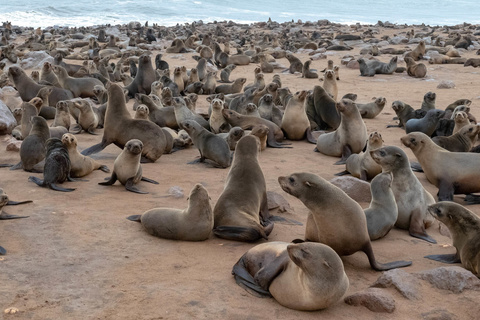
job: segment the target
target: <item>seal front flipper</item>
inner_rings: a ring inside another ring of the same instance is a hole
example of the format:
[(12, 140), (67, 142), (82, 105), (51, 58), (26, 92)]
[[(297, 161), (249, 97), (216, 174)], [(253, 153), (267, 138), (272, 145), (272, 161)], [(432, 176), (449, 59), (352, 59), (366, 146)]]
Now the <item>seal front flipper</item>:
[(342, 156), (340, 160), (333, 164), (338, 165), (345, 164), (347, 159), (349, 158), (352, 153), (351, 147), (348, 145), (344, 145), (342, 149)]
[(431, 255), (425, 256), (425, 258), (441, 262), (446, 263), (452, 264), (455, 263), (461, 263), (461, 261), (458, 255), (458, 253), (456, 254), (451, 254), (435, 255)]
[(254, 279), (249, 273), (246, 268), (245, 263), (245, 256), (244, 254), (234, 266), (232, 270), (236, 283), (243, 288), (248, 292), (253, 295), (260, 298), (265, 298), (272, 297), (269, 291), (262, 288), (256, 283)]
[(128, 220), (137, 222), (141, 222), (141, 215), (132, 215), (126, 218), (128, 219)]
[(141, 180), (147, 182), (154, 184), (158, 184), (157, 185), (159, 184), (157, 181), (144, 177), (142, 177)]
[(467, 204), (480, 204), (480, 195), (468, 194), (467, 194), (464, 199), (464, 200), (466, 203)]
[(342, 176), (350, 174), (350, 172), (346, 170), (344, 170), (344, 171), (333, 174), (336, 176)]
[(437, 243), (437, 241), (430, 237), (426, 232), (423, 221), (423, 216), (419, 209), (416, 209), (411, 215), (409, 234), (413, 237), (414, 237), (433, 243)]
[(373, 250), (369, 241), (364, 247), (362, 250), (367, 256), (370, 264), (373, 269), (377, 271), (385, 271), (393, 269), (398, 268), (406, 267), (412, 265), (412, 261), (395, 261), (387, 263), (382, 264), (377, 262), (374, 256)]
[(52, 183), (52, 184), (49, 185), (50, 189), (57, 191), (66, 192), (71, 192), (77, 189), (73, 188), (65, 188), (58, 186), (57, 185)]
[(20, 216), (7, 214), (6, 212), (2, 212), (4, 213), (0, 214), (0, 220), (5, 220), (16, 219), (27, 218), (30, 216)]
[(10, 200), (11, 201), (8, 201), (7, 205), (19, 205), (28, 203), (32, 203), (33, 202), (32, 200), (22, 201), (19, 202)]
[(110, 144), (111, 143), (109, 143), (102, 141), (101, 143), (94, 145), (86, 149), (81, 152), (82, 155), (89, 155), (100, 152), (101, 151)]
[(257, 230), (251, 227), (231, 226), (218, 226), (212, 230), (217, 237), (229, 240), (249, 242), (254, 242), (262, 238), (268, 240), (268, 237), (260, 226)]
[(410, 162), (410, 166), (412, 170), (412, 171), (419, 172), (424, 172), (422, 167), (421, 166), (418, 162)]
[(272, 261), (264, 266), (260, 269), (258, 271), (254, 276), (255, 282), (259, 284), (259, 286), (265, 290), (269, 289), (270, 285), (275, 278), (284, 271), (290, 259), (287, 250), (284, 250), (281, 254)]
[(37, 184), (39, 186), (43, 187), (44, 185), (44, 181), (38, 178), (39, 177), (30, 176), (28, 179), (28, 180), (33, 182)]
[(99, 171), (100, 170), (104, 172), (109, 173), (110, 171), (110, 170), (106, 165), (102, 165), (99, 167)]
[(22, 169), (23, 167), (23, 162), (21, 161), (15, 165), (11, 166), (12, 165), (6, 165), (4, 166), (9, 166), (11, 167), (10, 170), (15, 170)]
[(6, 255), (7, 251), (1, 246), (0, 247), (0, 255)]
[(134, 183), (134, 178), (130, 178), (126, 181), (125, 186), (126, 190), (137, 193), (142, 194), (148, 194), (148, 192), (142, 191), (137, 188)]
[(306, 135), (307, 141), (313, 144), (316, 144), (317, 143), (317, 139), (315, 139), (315, 138), (312, 134), (311, 128), (309, 126), (306, 131)]
[(437, 194), (438, 200), (439, 201), (453, 201), (454, 194), (455, 190), (455, 188), (453, 184), (447, 181), (443, 180), (440, 180), (438, 186), (439, 190)]
[(72, 124), (69, 129), (69, 133), (76, 134), (80, 134), (82, 131), (82, 126), (81, 128), (80, 124), (76, 123), (77, 124)]
[(112, 175), (108, 181), (104, 182), (97, 183), (100, 185), (113, 185), (117, 180), (117, 176), (115, 172), (113, 172)]

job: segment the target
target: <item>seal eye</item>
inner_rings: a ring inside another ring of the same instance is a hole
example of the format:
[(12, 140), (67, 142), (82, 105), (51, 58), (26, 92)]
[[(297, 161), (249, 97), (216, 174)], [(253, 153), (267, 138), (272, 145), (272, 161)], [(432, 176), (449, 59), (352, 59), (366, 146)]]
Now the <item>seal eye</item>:
[(380, 154), (383, 158), (386, 154), (382, 149), (380, 152)]
[(415, 138), (411, 138), (410, 141), (410, 142), (414, 143), (415, 142)]
[(292, 177), (289, 177), (289, 182), (294, 183), (295, 181), (296, 180)]

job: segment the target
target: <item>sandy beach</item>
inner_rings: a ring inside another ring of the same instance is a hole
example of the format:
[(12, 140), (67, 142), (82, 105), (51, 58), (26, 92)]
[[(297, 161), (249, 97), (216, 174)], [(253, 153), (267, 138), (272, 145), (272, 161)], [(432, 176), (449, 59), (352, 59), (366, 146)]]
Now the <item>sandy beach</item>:
[[(43, 176), (19, 170), (0, 169), (0, 185), (13, 201), (34, 200), (31, 204), (6, 207), (8, 214), (29, 215), (28, 219), (0, 221), (0, 244), (9, 252), (0, 258), (0, 319), (329, 319), (477, 319), (480, 311), (480, 291), (466, 289), (461, 294), (439, 289), (424, 281), (416, 283), (417, 297), (409, 300), (394, 288), (383, 289), (395, 299), (394, 313), (375, 313), (362, 306), (349, 306), (342, 299), (328, 309), (314, 312), (301, 312), (283, 307), (273, 299), (257, 299), (236, 284), (231, 273), (232, 266), (253, 244), (223, 240), (212, 235), (204, 242), (188, 242), (160, 239), (145, 232), (140, 224), (128, 221), (127, 217), (157, 207), (186, 208), (188, 195), (196, 183), (202, 183), (208, 191), (213, 208), (223, 189), (229, 169), (219, 169), (207, 164), (186, 164), (200, 155), (194, 146), (163, 156), (154, 163), (142, 164), (144, 176), (159, 181), (159, 185), (141, 182), (138, 187), (150, 193), (145, 195), (131, 193), (118, 183), (109, 188), (97, 184), (110, 175), (97, 170), (84, 178), (89, 181), (69, 182), (62, 186), (77, 189), (69, 194), (39, 187), (28, 180), (29, 176)], [(401, 144), (400, 138), (406, 134), (403, 128), (385, 128), (389, 124), (396, 124), (391, 103), (396, 100), (404, 101), (416, 109), (420, 108), (425, 92), (436, 92), (436, 108), (443, 109), (457, 99), (471, 99), (471, 113), (480, 120), (479, 102), (478, 69), (457, 64), (429, 64), (427, 60), (420, 61), (427, 66), (427, 77), (420, 79), (409, 77), (406, 72), (362, 78), (358, 69), (348, 68), (340, 62), (347, 54), (359, 59), (365, 41), (356, 41), (351, 51), (326, 51), (326, 59), (313, 60), (310, 67), (319, 71), (325, 69), (329, 58), (339, 67), (338, 96), (355, 92), (358, 103), (366, 103), (379, 96), (385, 97), (387, 102), (382, 112), (375, 119), (364, 119), (368, 133), (380, 131), (385, 145), (398, 146), (404, 150), (412, 161), (416, 161), (412, 152)], [(336, 173), (345, 169), (345, 165), (333, 165), (338, 159), (312, 151), (316, 146), (305, 141), (292, 141), (292, 149), (268, 148), (260, 154), (259, 160), (267, 185), (267, 191), (279, 192), (289, 203), (293, 212), (270, 211), (274, 214), (303, 222), (302, 226), (276, 223), (268, 241), (290, 241), (296, 238), (303, 238), (308, 210), (301, 201), (281, 190), (277, 177), (297, 172), (312, 172), (330, 181)], [(438, 243), (432, 244), (410, 236), (407, 231), (395, 228), (385, 237), (371, 243), (378, 261), (410, 260), (414, 263), (401, 271), (416, 273), (447, 265), (423, 258), (427, 255), (455, 253), (451, 238), (441, 233), (437, 222), (427, 231)], [(382, 273), (372, 270), (364, 253), (358, 252), (342, 259), (351, 286), (344, 297), (369, 288)], [(323, 84), (317, 79), (308, 79), (276, 69), (280, 75), (283, 87), (288, 87), (292, 93)], [(196, 67), (195, 52), (170, 54), (163, 50), (152, 50), (152, 57), (161, 52), (173, 71), (174, 66)], [(390, 28), (371, 26), (375, 38), (403, 36), (412, 29), (417, 33), (426, 31), (420, 26)], [(0, 139), (0, 163), (17, 163), (20, 159), (18, 151), (5, 151), (11, 135), (2, 135)], [(121, 149), (111, 145), (92, 157), (111, 168)], [(239, 66), (231, 73), (230, 80), (245, 76), (247, 84), (253, 82), (256, 62), (246, 66)], [(79, 149), (84, 149), (101, 141), (103, 129), (98, 129), (99, 136), (83, 132), (77, 136)], [(427, 181), (424, 173), (415, 173), (425, 188), (436, 198), (438, 189)], [(331, 32), (341, 31), (357, 35), (368, 29), (331, 26)], [(197, 104), (197, 113), (206, 113), (209, 105), (205, 95), (200, 95)], [(467, 50), (459, 49), (462, 58), (475, 58), (478, 48)], [(168, 194), (171, 187), (180, 187), (184, 195), (179, 199)], [(384, 46), (400, 49), (417, 47), (415, 43), (401, 43)], [(443, 81), (452, 81), (456, 87), (449, 89), (436, 88)], [(291, 25), (310, 34), (317, 26)], [(307, 51), (293, 53), (303, 62), (311, 57)], [(383, 54), (375, 58), (386, 63), (395, 55)], [(15, 38), (15, 44), (23, 44), (28, 32)], [(479, 215), (480, 205), (468, 205), (468, 209)], [(7, 308), (18, 308), (17, 314), (3, 314)], [(402, 55), (398, 55), (398, 67), (406, 66)], [(126, 104), (133, 117), (134, 99)], [(464, 195), (456, 195), (454, 201), (462, 205)], [(286, 67), (290, 64), (286, 58), (275, 61)], [(270, 83), (274, 73), (265, 74), (265, 83)], [(448, 34), (439, 29), (435, 34), (447, 39)], [(64, 60), (69, 63), (82, 64), (81, 60)], [(364, 201), (359, 204), (366, 209), (370, 202)], [(35, 69), (25, 69), (28, 75)]]

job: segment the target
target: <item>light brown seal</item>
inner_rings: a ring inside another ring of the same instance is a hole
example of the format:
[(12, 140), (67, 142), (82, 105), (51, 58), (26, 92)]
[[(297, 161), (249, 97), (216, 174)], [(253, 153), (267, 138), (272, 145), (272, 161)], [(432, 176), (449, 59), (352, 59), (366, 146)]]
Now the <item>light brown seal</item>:
[(421, 165), (429, 182), (439, 188), (437, 195), (439, 201), (453, 201), (454, 194), (468, 194), (480, 191), (480, 171), (477, 169), (480, 168), (480, 158), (478, 154), (466, 152), (450, 152), (436, 145), (431, 138), (420, 132), (413, 132), (401, 138), (401, 142), (407, 147), (411, 149)]
[(305, 236), (305, 241), (319, 242), (329, 246), (340, 256), (350, 255), (358, 251), (363, 251), (367, 256), (372, 269), (378, 271), (382, 271), (411, 265), (411, 261), (397, 261), (384, 264), (378, 263), (375, 259), (367, 229), (366, 217), (360, 205), (339, 188), (322, 178), (314, 174), (308, 173), (295, 173), (289, 176), (282, 176), (278, 178), (279, 183), (283, 190), (301, 200), (310, 211), (307, 221)]
[(460, 262), (464, 268), (470, 271), (475, 275), (480, 278), (480, 219), (476, 214), (456, 203), (452, 202), (444, 201), (432, 205), (428, 207), (428, 212), (438, 220), (444, 223), (448, 228), (452, 237), (453, 245), (457, 252), (453, 254), (431, 255), (426, 256), (426, 258), (446, 263), (456, 263)]
[(96, 134), (95, 130), (97, 127), (99, 122), (99, 118), (97, 114), (88, 100), (81, 99), (79, 100), (75, 100), (73, 103), (74, 108), (78, 109), (79, 111), (78, 119), (76, 124), (70, 127), (70, 132), (75, 133), (79, 133), (83, 130), (91, 134)]
[(358, 153), (362, 151), (367, 141), (367, 130), (364, 122), (355, 103), (348, 99), (342, 99), (337, 105), (337, 109), (341, 115), (341, 121), (339, 126), (335, 131), (322, 134), (318, 137), (317, 144), (315, 151), (316, 151), (329, 156), (340, 157), (342, 158), (334, 164), (344, 164), (349, 156), (353, 153)]
[(206, 189), (200, 184), (196, 184), (191, 191), (187, 208), (183, 210), (171, 208), (156, 208), (148, 210), (141, 215), (134, 215), (126, 218), (130, 220), (140, 222), (144, 228), (149, 234), (162, 238), (175, 240), (194, 241), (202, 241), (208, 239), (214, 225), (213, 212), (209, 200), (210, 198)]
[(82, 155), (88, 155), (99, 152), (112, 143), (122, 148), (130, 139), (138, 139), (143, 142), (142, 155), (145, 161), (155, 162), (164, 153), (166, 145), (166, 141), (164, 133), (161, 128), (151, 121), (132, 119), (126, 107), (125, 98), (122, 88), (116, 84), (112, 83), (108, 89), (108, 97), (107, 108), (105, 116), (104, 131), (102, 142), (82, 151)]
[(76, 177), (81, 177), (85, 176), (89, 174), (95, 170), (100, 170), (104, 172), (110, 172), (107, 166), (101, 164), (92, 158), (81, 155), (77, 148), (77, 139), (73, 134), (67, 133), (62, 136), (62, 142), (67, 149), (69, 156), (71, 164), (70, 171), (70, 176), (75, 178)]
[(412, 77), (419, 78), (423, 78), (425, 77), (427, 73), (427, 69), (424, 63), (415, 63), (414, 59), (409, 57), (405, 57), (405, 61), (407, 65), (407, 74)]
[(231, 128), (230, 124), (227, 122), (223, 116), (222, 111), (224, 108), (224, 103), (222, 100), (218, 99), (213, 99), (211, 103), (212, 112), (209, 119), (210, 130), (215, 134), (228, 132)]
[(336, 81), (335, 72), (332, 70), (326, 70), (324, 73), (324, 80), (323, 87), (328, 94), (332, 97), (334, 101), (337, 101), (338, 91), (338, 87)]
[(224, 189), (214, 208), (214, 217), (215, 221), (213, 230), (216, 236), (226, 239), (240, 241), (253, 242), (263, 238), (266, 239), (272, 230), (274, 225), (269, 219), (270, 215), (268, 209), (265, 178), (258, 162), (259, 144), (259, 140), (253, 136), (244, 136), (237, 144), (232, 165), (227, 177)]
[(99, 79), (89, 77), (77, 78), (70, 77), (64, 67), (58, 66), (54, 66), (53, 69), (58, 78), (59, 82), (63, 89), (69, 90), (73, 93), (74, 97), (88, 98), (89, 97), (95, 97), (94, 86), (103, 86), (103, 83)]
[(396, 203), (394, 194), (391, 187), (393, 176), (389, 171), (378, 175), (373, 179), (370, 186), (372, 198), (369, 208), (365, 209), (364, 212), (366, 216), (368, 233), (371, 240), (376, 240), (385, 236), (392, 229), (396, 222), (398, 217), (398, 208)]
[(143, 54), (139, 59), (139, 65), (137, 73), (134, 79), (125, 89), (128, 90), (128, 96), (132, 98), (135, 97), (135, 94), (138, 93), (150, 94), (151, 90), (151, 84), (156, 80), (155, 75), (155, 71), (153, 68), (151, 61), (151, 57), (147, 54)]
[(155, 181), (142, 176), (142, 168), (140, 162), (143, 146), (142, 140), (132, 139), (126, 143), (124, 148), (114, 161), (114, 166), (112, 174), (109, 180), (105, 182), (100, 182), (99, 185), (113, 185), (118, 179), (122, 185), (125, 185), (126, 190), (137, 193), (144, 194), (148, 194), (148, 192), (141, 191), (134, 185), (143, 180), (154, 184), (159, 184)]
[(310, 123), (306, 113), (304, 105), (305, 103), (305, 99), (307, 95), (307, 91), (303, 90), (295, 93), (292, 97), (288, 102), (282, 119), (281, 128), (285, 133), (289, 140), (301, 140), (305, 138), (312, 143), (316, 143), (316, 141), (311, 134)]
[(64, 127), (68, 130), (69, 129), (71, 124), (70, 113), (68, 105), (65, 101), (59, 101), (56, 106), (56, 111), (54, 120), (51, 126), (51, 127), (55, 127), (60, 126)]
[(246, 252), (234, 266), (232, 272), (237, 283), (249, 292), (260, 297), (272, 296), (283, 306), (297, 310), (310, 311), (324, 309), (336, 303), (345, 293), (349, 286), (349, 280), (345, 273), (342, 261), (338, 255), (329, 247), (320, 243), (307, 242), (295, 244), (275, 241), (258, 245)]
[(356, 103), (357, 107), (359, 110), (362, 117), (363, 118), (372, 119), (374, 118), (383, 110), (386, 103), (386, 99), (383, 97), (373, 97), (373, 101), (369, 103), (363, 104)]
[(398, 209), (398, 217), (395, 226), (402, 229), (408, 229), (411, 236), (425, 240), (429, 242), (436, 243), (437, 242), (426, 233), (426, 228), (432, 225), (433, 221), (432, 217), (427, 213), (427, 207), (435, 202), (433, 197), (422, 185), (416, 176), (412, 172), (408, 158), (403, 150), (395, 146), (387, 146), (371, 151), (372, 158), (382, 166), (383, 172), (391, 172), (393, 175), (393, 181), (391, 187), (394, 194)]

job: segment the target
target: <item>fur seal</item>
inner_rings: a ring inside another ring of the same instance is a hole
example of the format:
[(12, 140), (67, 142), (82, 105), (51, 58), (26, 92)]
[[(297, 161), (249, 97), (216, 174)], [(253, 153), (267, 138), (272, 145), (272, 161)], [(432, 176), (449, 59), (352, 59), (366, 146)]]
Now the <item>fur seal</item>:
[(335, 130), (339, 127), (341, 120), (341, 116), (336, 107), (336, 103), (331, 96), (327, 93), (323, 87), (319, 86), (315, 86), (313, 90), (313, 94), (309, 95), (307, 98), (306, 112), (309, 119), (312, 130), (324, 130), (331, 129)]
[(183, 129), (182, 124), (185, 120), (194, 120), (203, 127), (208, 130), (211, 128), (208, 121), (200, 115), (199, 115), (192, 111), (187, 107), (184, 99), (180, 97), (173, 98), (173, 103), (175, 115), (176, 120), (179, 127)]
[(302, 73), (303, 67), (303, 65), (299, 58), (295, 57), (293, 54), (289, 53), (288, 52), (285, 56), (290, 63), (288, 70), (291, 74), (295, 74), (293, 73), (298, 72)]
[(231, 83), (234, 81), (230, 81), (229, 78), (231, 73), (236, 67), (237, 66), (233, 64), (229, 64), (231, 65), (228, 65), (221, 71), (220, 76), (221, 80), (218, 82), (227, 83)]
[(402, 229), (408, 229), (411, 236), (425, 240), (432, 243), (437, 242), (427, 234), (425, 230), (433, 223), (433, 219), (427, 212), (427, 207), (435, 202), (433, 197), (422, 185), (416, 176), (412, 172), (408, 158), (404, 151), (398, 147), (394, 146), (387, 146), (370, 151), (372, 157), (376, 162), (382, 166), (383, 172), (391, 172), (393, 175), (393, 181), (391, 187), (394, 194), (398, 209), (398, 217), (395, 226)]
[(89, 77), (77, 78), (70, 77), (67, 72), (63, 67), (59, 66), (54, 66), (53, 69), (58, 78), (59, 82), (63, 89), (69, 90), (73, 93), (74, 97), (88, 98), (89, 97), (95, 97), (94, 86), (103, 86), (103, 83), (99, 79)]
[[(151, 96), (148, 96), (144, 94), (136, 94), (136, 100), (143, 104), (147, 106), (149, 110), (149, 115), (148, 113), (149, 120), (161, 127), (168, 127), (174, 129), (179, 129), (178, 124), (175, 115), (175, 108), (172, 106), (167, 106), (161, 107), (157, 106)], [(167, 87), (166, 90), (170, 91)]]
[(188, 163), (192, 164), (200, 162), (205, 162), (206, 158), (212, 161), (215, 167), (224, 168), (230, 167), (231, 161), (230, 149), (226, 141), (220, 137), (210, 132), (200, 125), (194, 120), (186, 120), (181, 123), (182, 128), (188, 133), (192, 140), (194, 145), (197, 147), (200, 153), (200, 158)]
[(229, 132), (225, 133), (219, 133), (218, 135), (225, 139), (231, 151), (234, 151), (239, 140), (245, 135), (245, 131), (242, 128), (238, 127), (232, 127)]
[(149, 110), (147, 106), (143, 104), (142, 104), (138, 106), (134, 116), (134, 119), (138, 119), (149, 120)]
[(445, 111), (437, 109), (433, 109), (428, 111), (427, 111), (426, 115), (421, 119), (411, 119), (407, 121), (405, 125), (406, 133), (415, 132), (422, 132), (431, 137), (435, 131), (435, 130), (440, 119), (445, 115)]
[(304, 108), (305, 100), (307, 95), (307, 91), (303, 90), (295, 93), (292, 97), (287, 104), (284, 115), (282, 119), (281, 128), (285, 133), (289, 140), (301, 140), (307, 137), (307, 140), (312, 143), (316, 143), (316, 141), (311, 134), (310, 123)]
[(92, 106), (88, 100), (81, 99), (73, 101), (74, 108), (78, 109), (79, 113), (77, 121), (77, 124), (73, 125), (69, 130), (73, 133), (81, 133), (82, 129), (91, 134), (96, 134), (94, 130), (98, 127), (99, 119), (98, 115), (94, 111)]
[(436, 94), (433, 92), (427, 92), (424, 96), (424, 98), (421, 106), (421, 110), (427, 111), (433, 109), (435, 109)]
[(151, 84), (156, 80), (155, 75), (155, 71), (153, 68), (151, 61), (151, 57), (147, 54), (143, 54), (139, 59), (139, 64), (138, 71), (134, 79), (125, 89), (128, 90), (128, 96), (132, 98), (135, 97), (135, 94), (138, 93), (150, 94), (151, 90)]
[(108, 97), (107, 108), (105, 116), (104, 131), (102, 142), (82, 151), (82, 155), (88, 155), (99, 152), (112, 143), (122, 148), (130, 139), (138, 139), (143, 142), (142, 155), (147, 161), (155, 162), (165, 152), (166, 140), (164, 134), (160, 127), (152, 122), (145, 120), (140, 120), (132, 119), (126, 107), (125, 98), (122, 88), (118, 85), (113, 83), (108, 87)]
[(318, 73), (316, 72), (312, 69), (310, 69), (311, 62), (312, 62), (311, 60), (307, 60), (303, 65), (302, 70), (302, 78), (312, 79), (313, 78), (318, 78)]
[(257, 125), (252, 128), (250, 134), (259, 138), (260, 142), (260, 150), (263, 151), (266, 149), (267, 145), (267, 141), (269, 129), (267, 126), (263, 125)]
[(335, 72), (332, 70), (326, 70), (324, 73), (324, 80), (323, 87), (328, 94), (332, 97), (334, 101), (337, 101), (338, 91), (338, 89), (336, 81)]
[(20, 126), (21, 124), (21, 134), (24, 140), (29, 134), (32, 128), (33, 123), (31, 122), (31, 118), (38, 115), (43, 102), (40, 98), (35, 97), (28, 102), (23, 102), (21, 106), (22, 112), (22, 116)]
[(425, 257), (429, 259), (446, 263), (456, 263), (460, 262), (464, 268), (470, 271), (475, 275), (480, 278), (480, 220), (477, 215), (457, 203), (445, 201), (428, 206), (429, 213), (438, 220), (447, 226), (452, 236), (453, 245), (457, 252), (453, 254), (429, 255)]
[(249, 292), (260, 297), (268, 297), (273, 296), (281, 305), (295, 310), (310, 311), (324, 309), (336, 303), (345, 293), (349, 286), (349, 280), (345, 273), (342, 260), (330, 247), (320, 243), (307, 242), (294, 244), (276, 241), (257, 245), (246, 252), (234, 266), (232, 272), (237, 283)]
[(425, 42), (423, 40), (421, 41), (420, 41), (415, 49), (405, 55), (405, 59), (409, 58), (415, 61), (418, 61), (424, 57), (426, 50)]
[(362, 117), (363, 118), (372, 119), (374, 118), (383, 110), (386, 103), (386, 99), (383, 97), (373, 97), (373, 101), (369, 103), (363, 104), (356, 103), (357, 107), (359, 110)]
[(466, 152), (470, 151), (477, 140), (478, 136), (480, 132), (480, 126), (476, 125), (467, 125), (459, 130), (458, 132), (450, 136), (439, 136), (432, 138), (432, 141), (439, 146), (449, 151), (454, 152)]
[(387, 128), (392, 127), (404, 127), (407, 121), (411, 119), (421, 119), (425, 116), (427, 111), (421, 110), (415, 110), (409, 105), (401, 101), (396, 101), (392, 102), (392, 108), (396, 113), (399, 121), (398, 125), (387, 125)]
[(104, 172), (111, 172), (106, 165), (102, 165), (92, 158), (81, 155), (77, 148), (77, 139), (73, 134), (67, 133), (63, 135), (61, 140), (63, 144), (67, 149), (71, 165), (70, 170), (70, 176), (75, 178), (85, 176), (89, 174), (94, 170), (100, 170)]
[(46, 143), (46, 152), (44, 170), (43, 172), (44, 178), (43, 180), (33, 176), (29, 176), (28, 180), (33, 182), (42, 187), (47, 187), (55, 191), (70, 192), (75, 190), (75, 188), (65, 188), (57, 186), (57, 182), (61, 184), (66, 181), (74, 181), (76, 180), (70, 177), (70, 170), (71, 166), (68, 152), (60, 139), (56, 138), (49, 138)]
[(269, 131), (268, 133), (267, 144), (269, 147), (278, 148), (291, 148), (278, 141), (283, 141), (284, 135), (281, 129), (274, 123), (268, 120), (261, 118), (253, 116), (245, 116), (238, 113), (232, 110), (227, 109), (223, 109), (222, 113), (225, 119), (233, 126), (238, 126), (245, 130), (249, 130), (258, 125), (264, 125), (268, 127)]
[(322, 134), (318, 137), (317, 144), (315, 151), (322, 153), (329, 156), (341, 157), (341, 159), (334, 164), (344, 164), (349, 156), (353, 153), (358, 153), (362, 151), (365, 146), (367, 139), (367, 130), (358, 109), (353, 101), (346, 99), (342, 99), (337, 105), (337, 109), (341, 115), (341, 121), (339, 126), (335, 131)]
[[(17, 205), (29, 203), (34, 202), (30, 200), (24, 201), (19, 202), (10, 200), (8, 196), (2, 188), (0, 188), (0, 220), (8, 220), (13, 219), (28, 218), (28, 216), (23, 216), (11, 215), (4, 211), (4, 207), (8, 205)], [(0, 254), (4, 254), (6, 253), (2, 253), (0, 248)]]
[(439, 201), (453, 201), (454, 194), (468, 194), (480, 191), (480, 173), (478, 169), (480, 166), (480, 158), (478, 154), (466, 152), (450, 152), (436, 145), (431, 138), (420, 132), (413, 132), (401, 138), (401, 142), (407, 147), (411, 149), (421, 165), (429, 182), (439, 188), (437, 195)]
[(71, 122), (69, 109), (68, 104), (64, 101), (59, 101), (56, 106), (56, 111), (54, 120), (51, 126), (51, 127), (55, 127), (60, 126), (64, 127), (68, 130), (70, 128)]
[(183, 210), (170, 208), (156, 208), (148, 210), (141, 215), (134, 215), (126, 218), (130, 220), (140, 222), (144, 228), (149, 234), (162, 238), (175, 240), (194, 241), (202, 241), (208, 239), (214, 225), (213, 212), (211, 207), (207, 190), (200, 184), (196, 184), (191, 191), (187, 208)]
[(265, 94), (259, 101), (258, 108), (259, 116), (274, 123), (278, 126), (281, 127), (282, 120), (283, 116), (283, 112), (279, 109), (279, 107), (274, 104), (273, 97), (271, 94)]
[(376, 74), (393, 74), (397, 66), (397, 62), (398, 56), (394, 56), (388, 64), (375, 60), (365, 60), (363, 57), (357, 60), (359, 64), (360, 70), (360, 76), (373, 76)]
[(148, 192), (141, 191), (135, 186), (138, 182), (143, 181), (149, 182), (155, 184), (159, 183), (155, 181), (142, 176), (142, 168), (140, 162), (143, 146), (142, 140), (134, 139), (130, 139), (125, 145), (121, 153), (117, 157), (114, 162), (114, 166), (112, 174), (109, 180), (105, 182), (100, 182), (99, 185), (113, 185), (118, 179), (122, 185), (125, 185), (126, 190), (137, 193), (144, 194), (148, 194)]
[(385, 172), (377, 175), (372, 181), (370, 186), (372, 198), (369, 208), (365, 209), (364, 212), (366, 216), (368, 233), (371, 241), (384, 237), (393, 227), (398, 217), (398, 208), (396, 203), (394, 194), (391, 187), (393, 176), (390, 172)]
[(216, 236), (230, 240), (253, 242), (263, 238), (266, 239), (275, 225), (269, 219), (270, 215), (268, 209), (265, 178), (258, 162), (259, 144), (259, 140), (253, 136), (244, 136), (237, 144), (232, 165), (226, 180), (225, 187), (214, 208), (214, 227), (213, 231)]
[(454, 128), (452, 134), (454, 134), (458, 132), (462, 128), (470, 124), (467, 113), (463, 111), (459, 111), (452, 115), (453, 118), (454, 116)]
[(407, 65), (407, 74), (412, 77), (419, 78), (423, 78), (425, 77), (427, 73), (427, 69), (424, 63), (415, 63), (414, 59), (409, 57), (405, 57), (405, 61)]
[(242, 88), (246, 81), (246, 78), (238, 78), (230, 85), (231, 84), (226, 84), (220, 85), (215, 87), (215, 93), (231, 94), (241, 93), (242, 89)]
[(324, 179), (312, 173), (295, 173), (289, 176), (282, 176), (278, 178), (278, 182), (283, 190), (302, 201), (310, 211), (306, 226), (305, 237), (305, 241), (319, 242), (329, 246), (340, 256), (350, 255), (358, 251), (363, 251), (367, 256), (372, 269), (379, 271), (389, 270), (395, 268), (405, 267), (411, 265), (411, 261), (397, 261), (384, 264), (378, 263), (375, 259), (367, 229), (366, 217), (360, 205), (339, 188), (330, 183)]
[(227, 122), (223, 116), (222, 111), (224, 108), (224, 103), (222, 100), (218, 99), (213, 99), (211, 103), (212, 112), (209, 119), (209, 123), (211, 131), (216, 134), (218, 133), (222, 133), (230, 131), (231, 127), (229, 123)]

